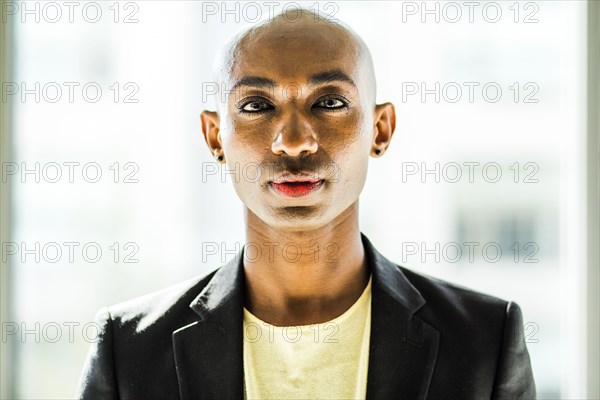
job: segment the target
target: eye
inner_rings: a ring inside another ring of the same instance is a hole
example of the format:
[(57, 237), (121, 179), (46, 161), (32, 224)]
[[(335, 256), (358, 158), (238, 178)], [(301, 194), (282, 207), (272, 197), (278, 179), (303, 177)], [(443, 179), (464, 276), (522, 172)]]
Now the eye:
[(242, 102), (238, 107), (241, 113), (259, 113), (269, 109), (273, 108), (272, 105), (263, 99), (257, 98), (253, 98)]
[(332, 110), (336, 110), (345, 108), (348, 106), (348, 102), (341, 98), (335, 97), (328, 97), (317, 101), (316, 106), (326, 109)]

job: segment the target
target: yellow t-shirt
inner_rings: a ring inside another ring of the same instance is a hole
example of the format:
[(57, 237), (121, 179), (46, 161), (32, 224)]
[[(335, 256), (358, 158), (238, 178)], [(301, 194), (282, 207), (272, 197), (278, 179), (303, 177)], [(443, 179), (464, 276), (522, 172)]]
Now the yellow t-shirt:
[(338, 317), (324, 323), (298, 326), (280, 327), (269, 324), (257, 318), (244, 307), (243, 335), (244, 383), (244, 399), (365, 399), (367, 378), (371, 319), (371, 278), (370, 276), (368, 284), (359, 298), (348, 310)]

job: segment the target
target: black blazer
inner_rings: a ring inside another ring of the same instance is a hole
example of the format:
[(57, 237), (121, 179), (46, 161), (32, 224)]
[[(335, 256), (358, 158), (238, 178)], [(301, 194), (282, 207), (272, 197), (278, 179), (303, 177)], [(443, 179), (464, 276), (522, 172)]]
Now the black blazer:
[[(529, 356), (524, 340), (522, 316), (519, 305), (414, 272), (390, 262), (375, 249), (365, 235), (361, 233), (368, 267), (372, 273), (372, 315), (367, 390), (367, 400), (452, 399), (457, 400), (508, 399), (535, 399), (536, 392)], [(142, 297), (101, 309), (95, 317), (102, 329), (97, 341), (92, 344), (80, 381), (78, 397), (82, 399), (243, 399), (243, 321), (244, 279), (243, 247), (235, 258), (208, 274)]]

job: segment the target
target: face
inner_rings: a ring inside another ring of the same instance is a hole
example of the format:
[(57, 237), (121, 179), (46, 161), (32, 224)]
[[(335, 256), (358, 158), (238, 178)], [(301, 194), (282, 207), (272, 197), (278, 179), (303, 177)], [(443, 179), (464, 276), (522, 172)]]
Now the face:
[(279, 230), (304, 231), (323, 227), (358, 200), (366, 179), (369, 157), (376, 145), (383, 149), (387, 146), (377, 134), (380, 122), (376, 116), (383, 113), (374, 105), (372, 81), (360, 52), (352, 37), (338, 27), (317, 25), (310, 21), (296, 23), (281, 23), (246, 37), (239, 43), (223, 80), (228, 92), (217, 114), (203, 112), (203, 127), (210, 150), (220, 149), (230, 171), (235, 171), (233, 182), (237, 194), (249, 210), (270, 226)]

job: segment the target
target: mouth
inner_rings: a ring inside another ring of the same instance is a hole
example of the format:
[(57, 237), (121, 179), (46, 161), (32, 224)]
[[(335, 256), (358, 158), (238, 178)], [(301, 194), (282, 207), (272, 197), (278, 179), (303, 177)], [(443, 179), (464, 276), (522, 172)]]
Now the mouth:
[(269, 183), (270, 187), (283, 196), (295, 198), (307, 196), (316, 191), (322, 186), (325, 180), (323, 179), (317, 180), (305, 178), (289, 178), (270, 182)]

